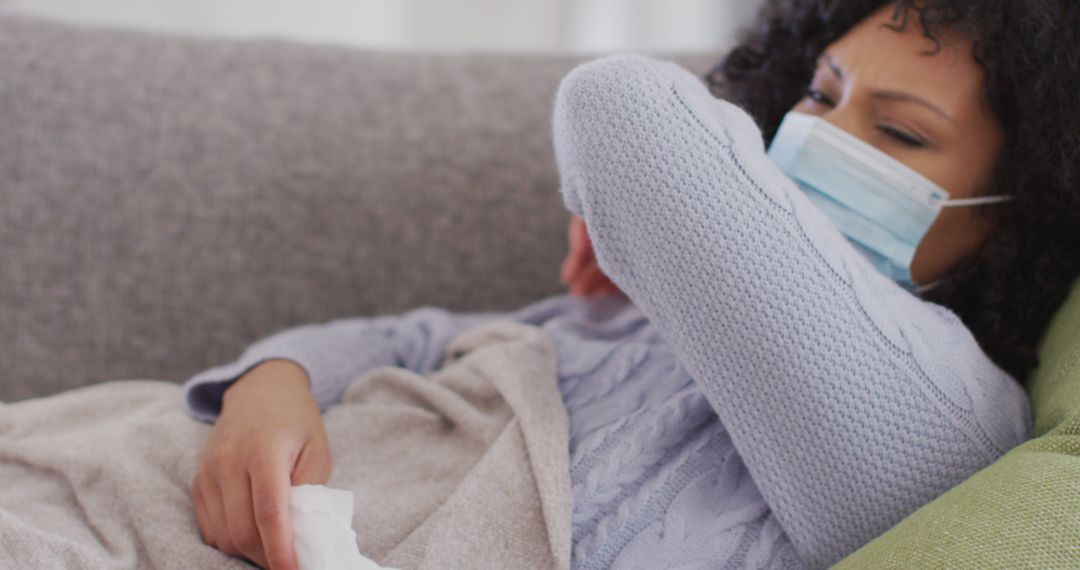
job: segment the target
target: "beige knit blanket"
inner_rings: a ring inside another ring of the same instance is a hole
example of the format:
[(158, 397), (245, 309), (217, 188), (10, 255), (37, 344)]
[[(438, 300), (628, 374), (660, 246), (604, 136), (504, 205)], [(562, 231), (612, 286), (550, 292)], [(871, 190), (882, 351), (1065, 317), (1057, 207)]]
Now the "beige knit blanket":
[[(396, 366), (375, 369), (357, 378), (324, 416), (335, 464), (328, 486), (355, 492), (353, 525), (361, 552), (379, 563), (404, 569), (569, 568), (571, 503), (568, 458), (568, 422), (557, 386), (555, 349), (550, 337), (541, 328), (509, 320), (494, 320), (464, 331), (449, 342), (442, 368), (424, 376)], [(252, 567), (201, 542), (189, 489), (211, 426), (191, 419), (182, 406), (180, 385), (164, 381), (131, 380), (107, 382), (38, 399), (0, 405), (0, 568), (238, 568)]]

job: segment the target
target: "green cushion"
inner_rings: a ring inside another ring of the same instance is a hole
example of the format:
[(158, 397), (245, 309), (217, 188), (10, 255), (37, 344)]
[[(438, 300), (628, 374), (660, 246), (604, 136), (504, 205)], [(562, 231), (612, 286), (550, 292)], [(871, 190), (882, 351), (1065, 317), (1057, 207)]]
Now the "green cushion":
[(1026, 384), (1035, 419), (1034, 438), (1010, 450), (1006, 455), (905, 518), (898, 524), (833, 567), (838, 569), (895, 568), (1080, 568), (1080, 281), (1053, 320), (1040, 347), (1040, 365)]

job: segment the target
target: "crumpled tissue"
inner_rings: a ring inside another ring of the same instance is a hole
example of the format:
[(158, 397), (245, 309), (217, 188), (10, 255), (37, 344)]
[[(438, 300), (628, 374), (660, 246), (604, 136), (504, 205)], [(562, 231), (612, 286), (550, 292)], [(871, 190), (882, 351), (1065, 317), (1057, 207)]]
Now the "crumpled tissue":
[(292, 487), (290, 508), (295, 551), (300, 570), (397, 570), (380, 566), (360, 553), (357, 545), (355, 532), (351, 528), (353, 508), (353, 492), (329, 488), (322, 485), (305, 484)]

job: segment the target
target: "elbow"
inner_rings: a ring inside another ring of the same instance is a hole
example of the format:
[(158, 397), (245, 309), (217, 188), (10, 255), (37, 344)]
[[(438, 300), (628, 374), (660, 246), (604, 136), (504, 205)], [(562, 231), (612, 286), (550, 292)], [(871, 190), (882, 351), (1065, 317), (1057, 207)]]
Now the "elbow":
[(670, 64), (638, 55), (613, 55), (589, 61), (574, 68), (561, 81), (556, 94), (552, 118), (554, 151), (564, 202), (568, 209), (586, 219), (588, 197), (585, 192), (590, 182), (590, 174), (624, 166), (629, 169), (647, 159), (651, 149), (655, 150), (649, 139), (656, 133), (655, 125), (662, 117), (660, 108), (664, 98), (670, 96), (670, 82), (659, 71), (661, 66)]

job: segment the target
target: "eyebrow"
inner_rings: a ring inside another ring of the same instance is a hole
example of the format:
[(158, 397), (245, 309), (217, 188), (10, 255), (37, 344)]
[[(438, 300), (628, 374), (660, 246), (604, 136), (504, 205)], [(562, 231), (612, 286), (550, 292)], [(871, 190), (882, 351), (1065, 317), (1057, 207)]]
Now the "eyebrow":
[(924, 107), (932, 111), (951, 123), (955, 122), (953, 117), (940, 108), (925, 100), (909, 93), (893, 91), (874, 91), (871, 95), (874, 99), (882, 100), (904, 102), (916, 104)]
[[(879, 100), (905, 102), (919, 105), (924, 107), (939, 115), (951, 123), (955, 123), (953, 117), (939, 107), (926, 100), (909, 93), (888, 90), (882, 91), (878, 90), (871, 93), (872, 97)], [(838, 79), (842, 80), (844, 76), (843, 71), (829, 53), (823, 53), (822, 57), (825, 62)]]
[(822, 53), (822, 57), (826, 63), (833, 72), (837, 77), (839, 79), (843, 80), (843, 71), (835, 61), (830, 54), (826, 53)]

